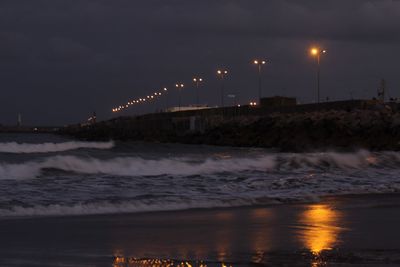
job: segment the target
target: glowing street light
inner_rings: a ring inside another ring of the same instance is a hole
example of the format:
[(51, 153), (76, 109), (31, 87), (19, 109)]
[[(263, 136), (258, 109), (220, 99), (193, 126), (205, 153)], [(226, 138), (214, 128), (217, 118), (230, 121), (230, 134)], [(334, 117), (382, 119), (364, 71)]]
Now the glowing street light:
[(226, 75), (227, 77), (228, 71), (224, 69), (220, 69), (218, 70), (217, 71), (217, 75), (221, 80), (221, 107), (224, 107), (224, 82)]
[(168, 106), (168, 101), (169, 103), (168, 98), (169, 100), (168, 88), (165, 87), (161, 90), (163, 90), (165, 97), (165, 110), (167, 110)]
[(181, 109), (181, 92), (184, 87), (184, 84), (182, 83), (176, 83), (175, 86), (178, 90), (179, 92), (179, 112)]
[(199, 105), (199, 87), (201, 82), (202, 84), (203, 80), (203, 79), (198, 77), (194, 77), (193, 80), (194, 84), (195, 82), (196, 88), (196, 103), (198, 107)]
[(257, 106), (257, 102), (250, 102), (249, 105), (252, 106)]
[(310, 49), (310, 54), (315, 57), (316, 57), (317, 61), (317, 102), (320, 103), (320, 65), (321, 55), (326, 53), (327, 52), (326, 50), (314, 47)]
[(262, 91), (262, 66), (266, 64), (267, 62), (268, 61), (264, 60), (255, 59), (253, 62), (254, 65), (257, 65), (258, 69), (258, 89), (259, 103), (261, 103)]

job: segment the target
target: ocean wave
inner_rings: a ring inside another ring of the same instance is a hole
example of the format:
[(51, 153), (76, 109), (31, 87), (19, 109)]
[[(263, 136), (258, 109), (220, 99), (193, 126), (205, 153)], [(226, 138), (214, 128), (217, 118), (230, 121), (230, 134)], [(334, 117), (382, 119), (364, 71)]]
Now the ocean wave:
[(82, 148), (97, 149), (110, 149), (114, 147), (114, 142), (110, 141), (111, 142), (82, 142), (70, 141), (72, 142), (54, 143), (44, 143), (38, 144), (22, 143), (10, 142), (4, 143), (0, 143), (0, 153), (42, 153), (61, 152), (70, 150), (74, 150)]
[(105, 160), (93, 158), (86, 158), (75, 156), (60, 155), (45, 158), (39, 161), (31, 161), (18, 164), (0, 163), (0, 179), (15, 179), (34, 178), (39, 176), (44, 169), (53, 169), (62, 171), (86, 174), (105, 174), (119, 176), (144, 176), (177, 175), (185, 176), (215, 173), (232, 173), (246, 171), (256, 171), (263, 172), (304, 169), (305, 168), (318, 170), (322, 169), (361, 170), (371, 167), (380, 168), (397, 168), (400, 164), (400, 157), (399, 153), (392, 152), (380, 153), (373, 153), (366, 151), (360, 151), (356, 153), (337, 153), (333, 152), (327, 153), (283, 154), (269, 154), (257, 157), (234, 157), (226, 159), (214, 158), (209, 158), (202, 160), (188, 157), (183, 158), (146, 159), (138, 157), (122, 157), (109, 159)]
[(323, 197), (342, 196), (367, 195), (373, 194), (396, 193), (400, 192), (400, 185), (372, 186), (366, 187), (360, 187), (356, 186), (345, 190), (340, 190), (340, 186), (335, 188), (331, 188), (327, 191), (322, 190), (318, 192), (309, 193), (309, 190), (295, 191), (291, 193), (287, 191), (264, 191), (261, 196), (260, 192), (255, 192), (248, 194), (236, 195), (232, 195), (219, 198), (217, 196), (202, 198), (195, 197), (190, 199), (186, 197), (182, 198), (178, 194), (171, 198), (167, 198), (125, 201), (102, 201), (85, 203), (63, 204), (56, 203), (45, 205), (41, 204), (33, 205), (31, 203), (24, 205), (15, 205), (7, 207), (3, 205), (0, 209), (0, 218), (9, 217), (38, 217), (61, 216), (81, 216), (94, 215), (117, 214), (141, 213), (146, 212), (175, 211), (197, 209), (230, 208), (239, 207), (267, 205), (281, 205), (287, 203), (312, 203), (319, 202)]
[[(279, 168), (287, 169), (306, 168), (329, 169), (327, 168), (350, 169), (360, 169), (372, 166), (377, 166), (382, 164), (386, 165), (392, 163), (396, 164), (400, 162), (400, 158), (399, 154), (390, 152), (384, 153), (374, 153), (364, 150), (359, 150), (361, 151), (348, 153), (332, 152), (308, 153), (276, 154), (276, 163)], [(391, 157), (389, 162), (385, 160)]]
[(0, 164), (0, 179), (18, 179), (38, 177), (43, 169), (53, 169), (84, 174), (106, 174), (120, 176), (147, 176), (170, 175), (196, 175), (210, 173), (235, 172), (250, 170), (266, 171), (274, 167), (273, 157), (267, 156), (259, 158), (240, 158), (219, 160), (215, 159), (207, 159), (203, 161), (194, 162), (192, 158), (176, 158), (170, 159), (150, 160), (137, 157), (123, 157), (107, 160), (103, 160), (92, 158), (85, 158), (74, 156), (53, 156), (40, 161), (35, 161), (19, 164)]
[[(19, 216), (62, 216), (165, 211), (201, 208), (215, 208), (260, 205), (278, 203), (317, 201), (322, 197), (339, 195), (395, 193), (400, 192), (400, 179), (398, 175), (398, 169), (400, 165), (400, 152), (379, 152), (359, 151), (355, 153), (266, 153), (233, 155), (221, 157), (208, 155), (203, 158), (199, 155), (188, 155), (184, 157), (149, 159), (138, 157), (122, 157), (105, 159), (68, 155), (56, 155), (16, 164), (0, 163), (0, 179), (10, 179), (22, 181), (2, 181), (2, 197), (0, 205), (0, 217)], [(34, 177), (45, 178), (34, 181), (23, 181)], [(32, 190), (36, 194), (26, 194), (27, 190)]]
[(41, 216), (70, 216), (89, 215), (112, 214), (137, 213), (144, 212), (171, 211), (194, 209), (219, 208), (245, 206), (250, 205), (250, 202), (242, 200), (238, 200), (234, 203), (212, 200), (214, 201), (203, 201), (172, 203), (158, 202), (160, 203), (132, 202), (113, 203), (104, 201), (105, 202), (69, 205), (54, 204), (50, 205), (38, 205), (29, 207), (15, 206), (8, 209), (0, 208), (0, 217), (24, 217), (28, 216), (32, 217)]

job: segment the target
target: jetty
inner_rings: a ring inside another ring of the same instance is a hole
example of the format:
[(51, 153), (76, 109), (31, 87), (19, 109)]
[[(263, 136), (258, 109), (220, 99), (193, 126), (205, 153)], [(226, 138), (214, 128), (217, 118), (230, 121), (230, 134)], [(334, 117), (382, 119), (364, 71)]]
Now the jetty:
[(297, 151), (331, 149), (358, 149), (362, 148), (374, 150), (400, 150), (400, 104), (396, 102), (385, 103), (378, 100), (356, 100), (338, 101), (309, 104), (298, 104), (295, 98), (280, 97), (262, 98), (258, 107), (250, 105), (171, 112), (162, 112), (130, 117), (124, 116), (91, 124), (69, 126), (60, 129), (60, 133), (87, 140), (106, 140), (168, 142), (233, 146), (248, 146), (274, 148), (284, 151)]

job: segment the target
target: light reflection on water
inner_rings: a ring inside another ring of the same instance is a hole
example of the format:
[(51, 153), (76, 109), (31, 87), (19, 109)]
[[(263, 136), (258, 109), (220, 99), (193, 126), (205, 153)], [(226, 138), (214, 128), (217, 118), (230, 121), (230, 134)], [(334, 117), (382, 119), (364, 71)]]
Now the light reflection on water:
[[(205, 263), (201, 261), (194, 261), (196, 262), (188, 261), (178, 261), (170, 259), (139, 259), (133, 258), (115, 257), (114, 260), (113, 267), (205, 267), (210, 266)], [(233, 267), (232, 265), (223, 263), (217, 264), (212, 264), (212, 266)]]
[(322, 256), (323, 251), (332, 250), (339, 242), (339, 235), (344, 229), (341, 224), (342, 219), (342, 215), (340, 211), (334, 209), (328, 205), (318, 204), (314, 205), (310, 205), (300, 216), (300, 222), (303, 226), (300, 231), (300, 235), (304, 246), (313, 254), (313, 259), (311, 262), (311, 267), (324, 266), (327, 265)]
[(311, 252), (315, 253), (319, 253), (324, 250), (330, 250), (335, 245), (338, 240), (338, 236), (343, 229), (340, 225), (341, 213), (338, 211), (333, 209), (327, 205), (311, 205), (308, 209), (301, 214), (301, 218), (300, 220), (304, 227), (301, 233), (304, 244)]
[[(270, 235), (271, 227), (268, 227), (269, 223), (262, 226), (259, 231), (253, 231), (251, 238), (252, 252), (253, 250), (252, 262), (257, 263), (261, 263), (265, 261), (265, 255), (270, 248), (271, 244), (271, 239)], [(266, 223), (265, 222), (273, 220), (274, 214), (268, 209), (263, 208), (259, 208), (251, 211), (250, 218), (255, 222), (259, 224), (262, 222)]]
[[(239, 214), (229, 210), (217, 212), (206, 222), (216, 227), (204, 228), (210, 232), (197, 233), (189, 232), (192, 239), (201, 241), (199, 243), (185, 242), (171, 243), (171, 247), (167, 245), (163, 248), (179, 253), (166, 253), (164, 259), (146, 258), (115, 257), (114, 267), (129, 266), (141, 267), (152, 266), (156, 267), (195, 266), (238, 266), (238, 251), (245, 252), (244, 256), (239, 261), (255, 264), (264, 264), (278, 259), (274, 255), (277, 248), (283, 251), (292, 251), (293, 260), (299, 256), (296, 251), (302, 252), (301, 247), (305, 247), (310, 254), (299, 260), (306, 260), (312, 267), (323, 266), (327, 264), (324, 253), (336, 247), (340, 242), (340, 235), (344, 229), (342, 212), (325, 204), (304, 205), (294, 218), (298, 227), (294, 228), (283, 226), (285, 220), (279, 221), (275, 209), (265, 208), (255, 208)], [(193, 239), (197, 235), (203, 235), (205, 239)], [(114, 255), (127, 255), (124, 253), (115, 253)], [(176, 257), (181, 260), (167, 259)], [(137, 256), (145, 254), (138, 252)]]
[[(226, 261), (228, 256), (229, 256), (229, 251), (231, 250), (230, 246), (232, 242), (232, 238), (234, 234), (229, 226), (224, 228), (216, 232), (216, 240), (217, 260), (221, 262), (222, 262)], [(235, 220), (235, 214), (229, 211), (224, 211), (216, 214), (215, 219), (215, 221), (220, 222), (222, 222), (227, 225), (231, 225), (233, 224)]]

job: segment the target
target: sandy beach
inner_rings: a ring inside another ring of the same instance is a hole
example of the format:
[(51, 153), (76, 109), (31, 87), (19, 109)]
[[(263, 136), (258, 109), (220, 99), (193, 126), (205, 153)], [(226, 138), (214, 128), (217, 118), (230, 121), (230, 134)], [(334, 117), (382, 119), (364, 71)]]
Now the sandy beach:
[(75, 217), (9, 218), (0, 220), (0, 266), (175, 266), (184, 262), (196, 267), (202, 264), (209, 266), (380, 266), (397, 266), (400, 262), (400, 232), (397, 228), (400, 224), (400, 196), (387, 194), (330, 198), (318, 203), (220, 209), (146, 213)]

